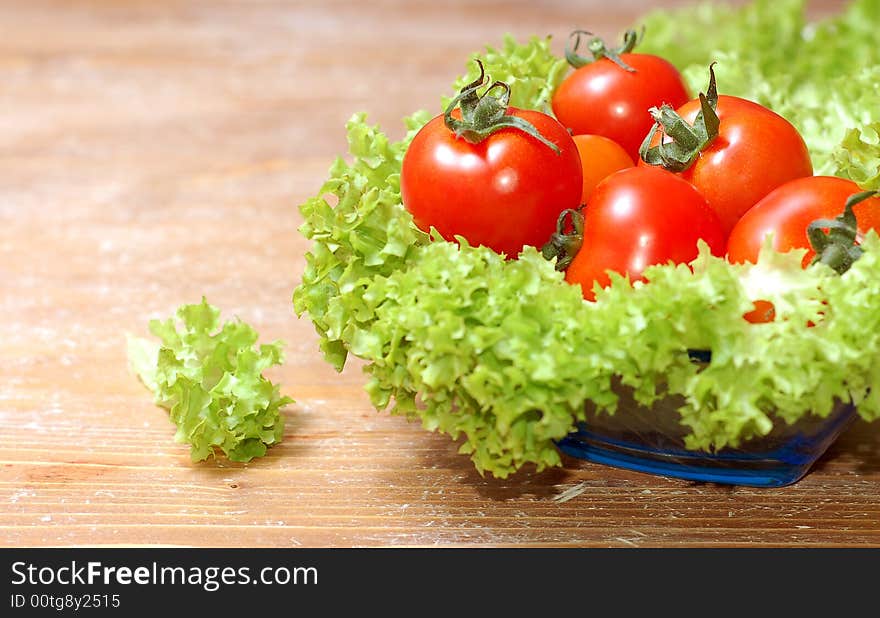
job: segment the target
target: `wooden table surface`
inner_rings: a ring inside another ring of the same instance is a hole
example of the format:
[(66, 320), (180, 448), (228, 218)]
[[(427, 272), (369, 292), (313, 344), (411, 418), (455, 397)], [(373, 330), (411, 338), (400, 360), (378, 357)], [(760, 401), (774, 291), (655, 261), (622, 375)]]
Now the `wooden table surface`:
[[(321, 360), (312, 324), (295, 317), (290, 300), (308, 245), (296, 232), (301, 220), (296, 205), (319, 188), (333, 157), (345, 150), (344, 122), (354, 111), (365, 110), (397, 138), (400, 118), (416, 108), (435, 106), (470, 53), (504, 34), (552, 34), (558, 49), (574, 25), (612, 36), (649, 7), (647, 2), (579, 3), (463, 0), (447, 3), (343, 0), (305, 2), (210, 0), (4, 0), (0, 5), (0, 438), (0, 542), (3, 546), (164, 545), (211, 546), (568, 545), (581, 546), (880, 545), (880, 428), (860, 422), (851, 427), (807, 478), (788, 489), (751, 489), (672, 480), (566, 459), (564, 467), (538, 474), (529, 469), (505, 481), (480, 477), (448, 438), (371, 409), (355, 362), (340, 376)], [(126, 367), (125, 333), (146, 334), (146, 323), (204, 295), (225, 312), (253, 323), (265, 339), (286, 339), (288, 362), (270, 373), (297, 402), (287, 407), (286, 439), (263, 459), (242, 466), (221, 460), (193, 465), (167, 417)], [(818, 14), (840, 3), (814, 2), (811, 9)]]

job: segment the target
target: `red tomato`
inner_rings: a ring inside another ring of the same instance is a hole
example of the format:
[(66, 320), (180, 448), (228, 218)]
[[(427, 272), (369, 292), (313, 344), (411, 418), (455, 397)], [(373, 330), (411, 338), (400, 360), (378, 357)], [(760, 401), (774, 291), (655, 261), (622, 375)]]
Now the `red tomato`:
[[(738, 221), (729, 236), (727, 248), (729, 261), (739, 263), (748, 261), (755, 264), (767, 233), (773, 235), (773, 247), (781, 253), (796, 249), (808, 249), (802, 264), (809, 265), (815, 255), (807, 235), (807, 226), (817, 219), (833, 219), (843, 213), (847, 198), (862, 191), (855, 182), (841, 178), (826, 176), (812, 176), (791, 181), (777, 188), (761, 200)], [(872, 197), (854, 206), (853, 211), (857, 219), (859, 231), (863, 234), (872, 228), (880, 232), (880, 198)]]
[[(541, 135), (561, 149), (559, 154), (536, 138), (518, 129), (507, 127), (494, 132), (479, 143), (471, 143), (456, 135), (445, 126), (443, 114), (435, 117), (418, 132), (404, 156), (400, 179), (403, 204), (413, 216), (417, 226), (427, 232), (432, 226), (447, 240), (453, 241), (455, 235), (461, 235), (473, 246), (483, 245), (514, 258), (526, 244), (540, 248), (555, 231), (557, 217), (562, 210), (579, 207), (582, 189), (582, 171), (577, 149), (569, 133), (553, 118), (540, 112), (509, 107), (507, 113), (530, 122)], [(459, 110), (454, 110), (453, 117), (460, 118)]]
[(586, 203), (596, 186), (605, 178), (614, 172), (634, 166), (633, 160), (619, 144), (605, 137), (597, 135), (574, 135), (573, 139), (577, 147), (581, 160), (583, 175), (582, 203)]
[[(756, 103), (737, 97), (720, 95), (716, 111), (720, 122), (718, 135), (697, 157), (693, 164), (681, 173), (682, 177), (696, 186), (719, 217), (726, 234), (730, 232), (741, 216), (772, 190), (791, 180), (812, 175), (812, 165), (806, 145), (797, 130), (785, 119), (774, 112)], [(699, 99), (694, 99), (679, 108), (676, 112), (692, 125), (701, 107)], [(659, 131), (651, 145), (659, 143)], [(648, 165), (643, 160), (639, 165)]]
[(690, 184), (676, 175), (656, 167), (632, 167), (612, 174), (597, 186), (584, 210), (584, 226), (582, 247), (566, 271), (566, 280), (573, 284), (580, 284), (585, 298), (592, 301), (595, 297), (592, 286), (596, 283), (604, 287), (611, 282), (607, 270), (629, 275), (631, 280), (643, 279), (642, 274), (647, 266), (671, 261), (679, 263), (692, 261), (698, 254), (697, 240), (704, 239), (714, 255), (723, 255), (725, 238), (720, 223), (702, 195)]
[(648, 110), (665, 103), (677, 108), (689, 99), (688, 90), (678, 70), (665, 59), (650, 54), (622, 53), (619, 58), (635, 71), (629, 72), (605, 57), (575, 69), (558, 87), (552, 99), (552, 109), (558, 120), (575, 134), (592, 134), (604, 136), (620, 144), (633, 160), (637, 162), (639, 148), (654, 122)]

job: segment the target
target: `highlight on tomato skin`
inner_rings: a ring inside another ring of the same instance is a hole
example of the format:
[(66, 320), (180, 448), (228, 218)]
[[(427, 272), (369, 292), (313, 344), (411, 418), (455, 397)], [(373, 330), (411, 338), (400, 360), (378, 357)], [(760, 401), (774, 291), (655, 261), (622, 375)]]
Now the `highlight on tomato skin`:
[(569, 283), (580, 285), (585, 300), (595, 300), (594, 284), (604, 287), (611, 283), (608, 270), (629, 276), (631, 281), (643, 279), (643, 272), (648, 266), (670, 262), (687, 264), (698, 256), (698, 240), (706, 242), (714, 256), (722, 256), (725, 248), (725, 238), (720, 222), (703, 197), (693, 186), (676, 175), (656, 167), (633, 167), (613, 173), (599, 184), (584, 209), (583, 244), (566, 271), (565, 278)]

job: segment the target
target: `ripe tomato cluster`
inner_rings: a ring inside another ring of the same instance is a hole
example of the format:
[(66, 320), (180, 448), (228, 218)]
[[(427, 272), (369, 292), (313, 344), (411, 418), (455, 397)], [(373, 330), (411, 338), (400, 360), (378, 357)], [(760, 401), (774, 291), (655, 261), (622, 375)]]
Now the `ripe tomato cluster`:
[[(807, 249), (804, 266), (818, 259), (836, 268), (868, 229), (880, 229), (880, 198), (860, 193), (856, 183), (836, 177), (814, 176), (808, 149), (795, 127), (778, 114), (750, 100), (718, 94), (712, 66), (707, 91), (692, 98), (678, 70), (662, 57), (632, 52), (640, 37), (630, 30), (620, 48), (610, 50), (598, 37), (588, 40), (589, 57), (576, 54), (585, 32), (576, 30), (565, 55), (574, 68), (553, 94), (551, 114), (509, 107), (510, 88), (502, 82), (489, 83), (480, 64), (480, 77), (463, 89), (443, 114), (431, 120), (414, 138), (404, 158), (401, 173), (401, 198), (420, 229), (433, 229), (450, 242), (462, 237), (471, 245), (483, 245), (514, 258), (525, 245), (540, 247), (548, 258), (554, 255), (568, 282), (580, 286), (586, 300), (594, 300), (596, 288), (609, 284), (611, 271), (639, 280), (650, 264), (690, 262), (698, 255), (698, 241), (705, 242), (713, 254), (734, 262), (755, 261), (768, 233), (776, 250)], [(748, 318), (754, 321), (768, 320), (772, 312), (761, 311)]]

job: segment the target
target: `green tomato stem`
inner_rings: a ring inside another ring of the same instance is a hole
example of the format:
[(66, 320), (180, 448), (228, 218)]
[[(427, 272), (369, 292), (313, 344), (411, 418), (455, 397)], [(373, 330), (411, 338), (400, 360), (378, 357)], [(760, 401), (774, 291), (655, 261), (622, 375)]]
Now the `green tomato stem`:
[[(707, 92), (699, 95), (701, 109), (696, 117), (693, 125), (688, 124), (670, 105), (664, 104), (659, 108), (653, 107), (649, 111), (655, 121), (639, 150), (640, 157), (648, 164), (659, 166), (673, 172), (681, 172), (687, 170), (694, 162), (702, 151), (717, 137), (720, 127), (720, 121), (716, 112), (718, 101), (717, 85), (714, 70), (714, 62), (709, 67), (710, 78)], [(651, 144), (659, 130), (662, 134), (658, 144), (652, 148)], [(667, 135), (672, 141), (666, 140)]]
[(858, 232), (858, 222), (853, 209), (855, 205), (877, 194), (877, 191), (865, 191), (851, 195), (847, 200), (843, 213), (833, 220), (819, 219), (812, 222), (807, 228), (807, 234), (810, 242), (816, 254), (811, 264), (823, 263), (842, 275), (848, 271), (852, 264), (862, 256), (865, 251), (856, 243)]
[[(546, 260), (557, 259), (555, 267), (557, 271), (564, 271), (570, 264), (582, 246), (583, 240), (584, 218), (580, 211), (583, 207), (576, 209), (565, 209), (558, 215), (556, 230), (540, 250)], [(567, 232), (566, 219), (570, 219), (572, 232)]]
[[(572, 67), (579, 68), (606, 57), (627, 72), (636, 72), (634, 68), (625, 63), (621, 58), (621, 54), (628, 53), (640, 42), (644, 34), (644, 27), (640, 33), (630, 29), (625, 32), (622, 45), (616, 49), (609, 49), (603, 39), (593, 36), (593, 33), (585, 30), (574, 30), (569, 37), (569, 41), (573, 41), (573, 45), (567, 45), (565, 51), (566, 59)], [(589, 40), (587, 48), (592, 56), (578, 55), (577, 50), (580, 45), (582, 35), (594, 37)]]
[[(477, 79), (463, 87), (459, 94), (451, 101), (444, 112), (444, 121), (447, 128), (459, 137), (473, 144), (480, 143), (490, 135), (504, 128), (515, 128), (535, 138), (553, 150), (557, 155), (561, 154), (560, 148), (541, 134), (535, 126), (521, 117), (508, 114), (510, 95), (510, 86), (501, 80), (491, 83), (482, 94), (478, 94), (478, 90), (490, 81), (485, 74), (482, 62), (477, 58), (480, 74)], [(452, 112), (456, 107), (460, 107), (461, 119), (453, 117)], [(499, 95), (491, 94), (496, 90), (502, 91)]]

